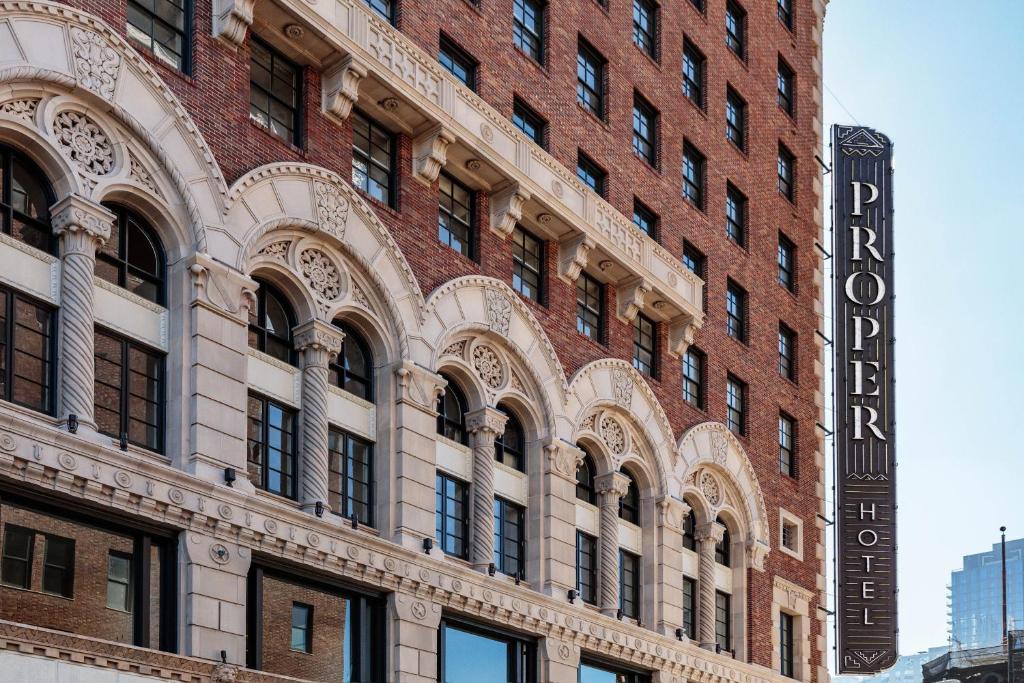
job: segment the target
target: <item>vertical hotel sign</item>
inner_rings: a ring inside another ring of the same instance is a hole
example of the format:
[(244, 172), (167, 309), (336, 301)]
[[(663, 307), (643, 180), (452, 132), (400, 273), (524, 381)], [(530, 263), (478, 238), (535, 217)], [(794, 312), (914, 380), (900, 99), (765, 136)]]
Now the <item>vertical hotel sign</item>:
[(898, 657), (897, 638), (894, 365), (892, 144), (885, 135), (866, 127), (832, 126), (834, 227), (835, 427), (837, 510), (837, 612), (838, 672), (842, 674), (873, 674), (892, 666)]

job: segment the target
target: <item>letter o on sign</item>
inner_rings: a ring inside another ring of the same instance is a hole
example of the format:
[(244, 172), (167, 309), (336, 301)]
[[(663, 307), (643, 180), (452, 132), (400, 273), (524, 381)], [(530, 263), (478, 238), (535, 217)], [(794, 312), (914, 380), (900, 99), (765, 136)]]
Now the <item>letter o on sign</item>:
[[(845, 291), (847, 298), (855, 304), (870, 306), (877, 305), (885, 295), (886, 287), (884, 280), (877, 273), (862, 271), (858, 271), (851, 274), (847, 279), (845, 285)], [(870, 301), (861, 301), (854, 291), (854, 285), (857, 277), (862, 275), (870, 277), (874, 280), (876, 293), (875, 297)]]
[(857, 538), (860, 545), (867, 547), (874, 546), (878, 541), (878, 537), (877, 533), (870, 529), (864, 529), (859, 532)]

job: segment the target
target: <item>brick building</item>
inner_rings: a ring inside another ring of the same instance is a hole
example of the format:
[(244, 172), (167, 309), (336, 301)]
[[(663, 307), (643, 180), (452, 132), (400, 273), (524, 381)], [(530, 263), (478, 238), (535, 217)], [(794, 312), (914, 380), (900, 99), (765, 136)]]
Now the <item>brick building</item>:
[(10, 680), (50, 681), (88, 673), (104, 680), (652, 682), (825, 680), (822, 414), (820, 101), (822, 0), (475, 0), (139, 0), (14, 3), (0, 0), (0, 668)]

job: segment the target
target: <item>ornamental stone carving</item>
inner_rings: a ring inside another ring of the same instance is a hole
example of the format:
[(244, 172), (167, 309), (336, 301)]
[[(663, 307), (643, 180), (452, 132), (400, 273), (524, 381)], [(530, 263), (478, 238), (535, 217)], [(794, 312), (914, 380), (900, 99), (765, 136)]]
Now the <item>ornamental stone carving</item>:
[(568, 444), (560, 441), (554, 443), (550, 443), (544, 446), (544, 450), (547, 454), (551, 462), (554, 471), (575, 482), (576, 473), (578, 468), (584, 457), (583, 451)]
[(634, 385), (634, 381), (631, 375), (624, 369), (618, 368), (613, 371), (613, 389), (615, 402), (624, 409), (629, 410), (631, 406)]
[(489, 327), (494, 332), (502, 336), (507, 336), (509, 332), (510, 322), (512, 307), (511, 303), (503, 292), (493, 288), (486, 288), (485, 294)]
[(96, 33), (74, 27), (70, 30), (72, 41), (72, 49), (76, 79), (80, 86), (99, 95), (108, 100), (113, 99), (121, 58), (115, 50), (108, 46), (105, 40)]
[(626, 448), (626, 438), (624, 430), (621, 424), (613, 417), (609, 415), (605, 415), (601, 417), (600, 430), (601, 435), (609, 449), (614, 455), (619, 455), (625, 452)]
[(463, 357), (467, 343), (467, 340), (461, 340), (448, 345), (442, 352), (441, 356), (450, 356)]
[(287, 257), (288, 250), (291, 244), (290, 240), (284, 240), (271, 243), (265, 246), (258, 251), (258, 255), (264, 256), (278, 260), (285, 261)]
[(136, 183), (147, 189), (154, 194), (159, 195), (157, 188), (149, 172), (134, 154), (129, 153), (129, 178)]
[(104, 175), (112, 170), (114, 162), (113, 149), (108, 137), (93, 120), (86, 115), (77, 111), (65, 110), (56, 115), (53, 124), (53, 131), (61, 148), (81, 170), (96, 175)]
[(10, 100), (0, 104), (0, 114), (25, 121), (30, 124), (34, 117), (40, 101), (38, 98), (26, 98), (22, 99)]
[(484, 345), (477, 345), (472, 352), (472, 363), (482, 381), (492, 390), (496, 390), (504, 384), (504, 368), (497, 354), (491, 347)]
[(341, 275), (338, 268), (328, 256), (322, 250), (309, 248), (302, 251), (299, 256), (299, 265), (301, 273), (319, 297), (327, 302), (335, 300), (340, 296), (342, 289)]
[(724, 438), (719, 434), (713, 433), (711, 437), (711, 445), (713, 462), (719, 465), (723, 465), (726, 463), (728, 452), (728, 444)]
[(316, 201), (316, 207), (318, 222), (321, 229), (340, 240), (344, 238), (345, 231), (350, 205), (348, 200), (334, 187), (326, 183), (317, 181), (313, 184)]
[(720, 506), (722, 502), (722, 493), (720, 485), (716, 477), (710, 471), (703, 471), (700, 476), (700, 489), (705, 498), (711, 506), (716, 508)]

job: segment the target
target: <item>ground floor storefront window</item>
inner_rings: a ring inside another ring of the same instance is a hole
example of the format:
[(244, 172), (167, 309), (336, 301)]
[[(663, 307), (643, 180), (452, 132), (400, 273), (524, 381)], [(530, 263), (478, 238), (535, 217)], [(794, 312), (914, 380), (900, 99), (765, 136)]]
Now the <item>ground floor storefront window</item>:
[(446, 683), (534, 683), (536, 679), (536, 644), (532, 639), (519, 637), (512, 632), (445, 617), (441, 622), (439, 636), (440, 680)]

